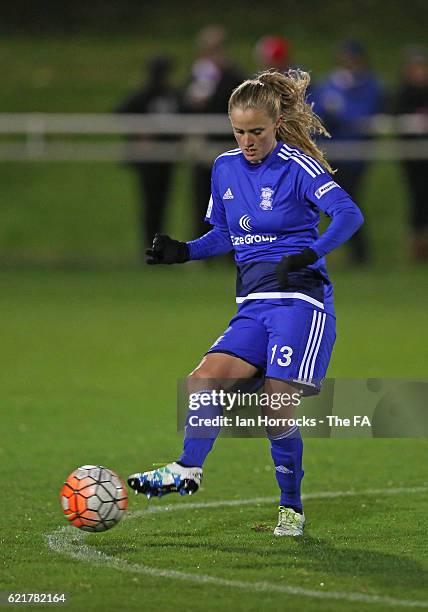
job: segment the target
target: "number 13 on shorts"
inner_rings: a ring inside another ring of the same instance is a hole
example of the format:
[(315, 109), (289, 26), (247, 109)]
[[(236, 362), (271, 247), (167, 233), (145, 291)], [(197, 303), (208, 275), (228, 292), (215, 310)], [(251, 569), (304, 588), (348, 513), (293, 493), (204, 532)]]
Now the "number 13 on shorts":
[(335, 339), (335, 318), (320, 311), (300, 308), (287, 309), (288, 320), (282, 322), (282, 329), (287, 328), (287, 333), (277, 334), (271, 338), (266, 353), (267, 362), (266, 375), (270, 377), (296, 381), (302, 384), (307, 384), (318, 389), (322, 380), (324, 379)]
[(284, 345), (280, 347), (276, 343), (271, 350), (271, 357), (270, 362), (271, 366), (275, 361), (279, 366), (286, 367), (291, 364), (291, 359), (293, 354), (293, 350), (290, 346)]

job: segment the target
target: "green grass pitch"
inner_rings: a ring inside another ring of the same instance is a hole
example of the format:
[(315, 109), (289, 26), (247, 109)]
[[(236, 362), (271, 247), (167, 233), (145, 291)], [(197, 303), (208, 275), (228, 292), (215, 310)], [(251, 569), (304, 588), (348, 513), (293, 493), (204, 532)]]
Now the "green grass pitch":
[[(424, 523), (427, 513), (427, 440), (345, 440), (307, 439), (305, 451), (306, 536), (300, 541), (273, 538), (271, 532), (276, 520), (276, 485), (266, 440), (219, 439), (206, 464), (203, 488), (195, 497), (154, 500), (131, 496), (128, 518), (112, 531), (79, 539), (80, 532), (66, 525), (59, 506), (59, 489), (64, 479), (76, 466), (88, 463), (105, 464), (122, 475), (176, 458), (181, 442), (175, 430), (176, 379), (185, 375), (224, 328), (234, 310), (232, 269), (194, 264), (174, 269), (55, 270), (15, 269), (0, 271), (2, 369), (0, 464), (3, 503), (0, 518), (3, 554), (0, 590), (68, 592), (70, 610), (281, 610), (285, 609), (345, 611), (402, 609), (426, 597), (426, 544)], [(427, 349), (425, 269), (335, 273), (338, 337), (329, 375), (347, 377), (382, 376), (416, 378), (426, 376)], [(325, 497), (330, 493), (354, 490), (354, 496)]]

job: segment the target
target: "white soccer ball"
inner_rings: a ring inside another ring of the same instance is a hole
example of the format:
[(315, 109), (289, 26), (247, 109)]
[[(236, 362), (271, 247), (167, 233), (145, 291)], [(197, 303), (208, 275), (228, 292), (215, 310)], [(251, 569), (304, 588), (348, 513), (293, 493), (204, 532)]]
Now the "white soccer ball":
[(102, 466), (84, 465), (71, 473), (65, 481), (60, 493), (62, 509), (70, 524), (85, 531), (94, 532), (101, 532), (112, 528), (120, 522), (128, 506), (128, 498), (124, 482), (115, 472)]

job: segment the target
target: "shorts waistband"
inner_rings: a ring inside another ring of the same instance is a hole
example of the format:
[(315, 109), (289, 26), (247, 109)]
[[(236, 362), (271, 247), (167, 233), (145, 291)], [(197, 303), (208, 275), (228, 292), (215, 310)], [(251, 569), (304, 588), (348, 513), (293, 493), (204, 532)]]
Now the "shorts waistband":
[(305, 294), (298, 292), (258, 292), (256, 293), (251, 293), (246, 296), (242, 296), (236, 297), (236, 303), (238, 304), (242, 303), (247, 300), (252, 300), (291, 299), (298, 299), (309, 303), (323, 310), (324, 310), (324, 304), (318, 300)]

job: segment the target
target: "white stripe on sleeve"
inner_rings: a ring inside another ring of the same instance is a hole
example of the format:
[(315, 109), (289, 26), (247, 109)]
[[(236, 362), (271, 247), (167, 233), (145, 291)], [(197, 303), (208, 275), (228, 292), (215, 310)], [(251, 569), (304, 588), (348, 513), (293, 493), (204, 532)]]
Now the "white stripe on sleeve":
[(283, 145), (285, 146), (280, 150), (285, 153), (289, 152), (292, 157), (298, 157), (304, 160), (308, 165), (310, 167), (314, 170), (317, 175), (319, 175), (325, 172), (318, 162), (314, 159), (307, 155), (298, 151), (297, 149), (292, 149), (287, 145)]
[(294, 161), (300, 165), (312, 178), (315, 178), (317, 175), (307, 166), (305, 164), (300, 158), (293, 156), (290, 154), (285, 155), (280, 152), (278, 152), (278, 156), (285, 160), (289, 160), (290, 158), (293, 162)]

